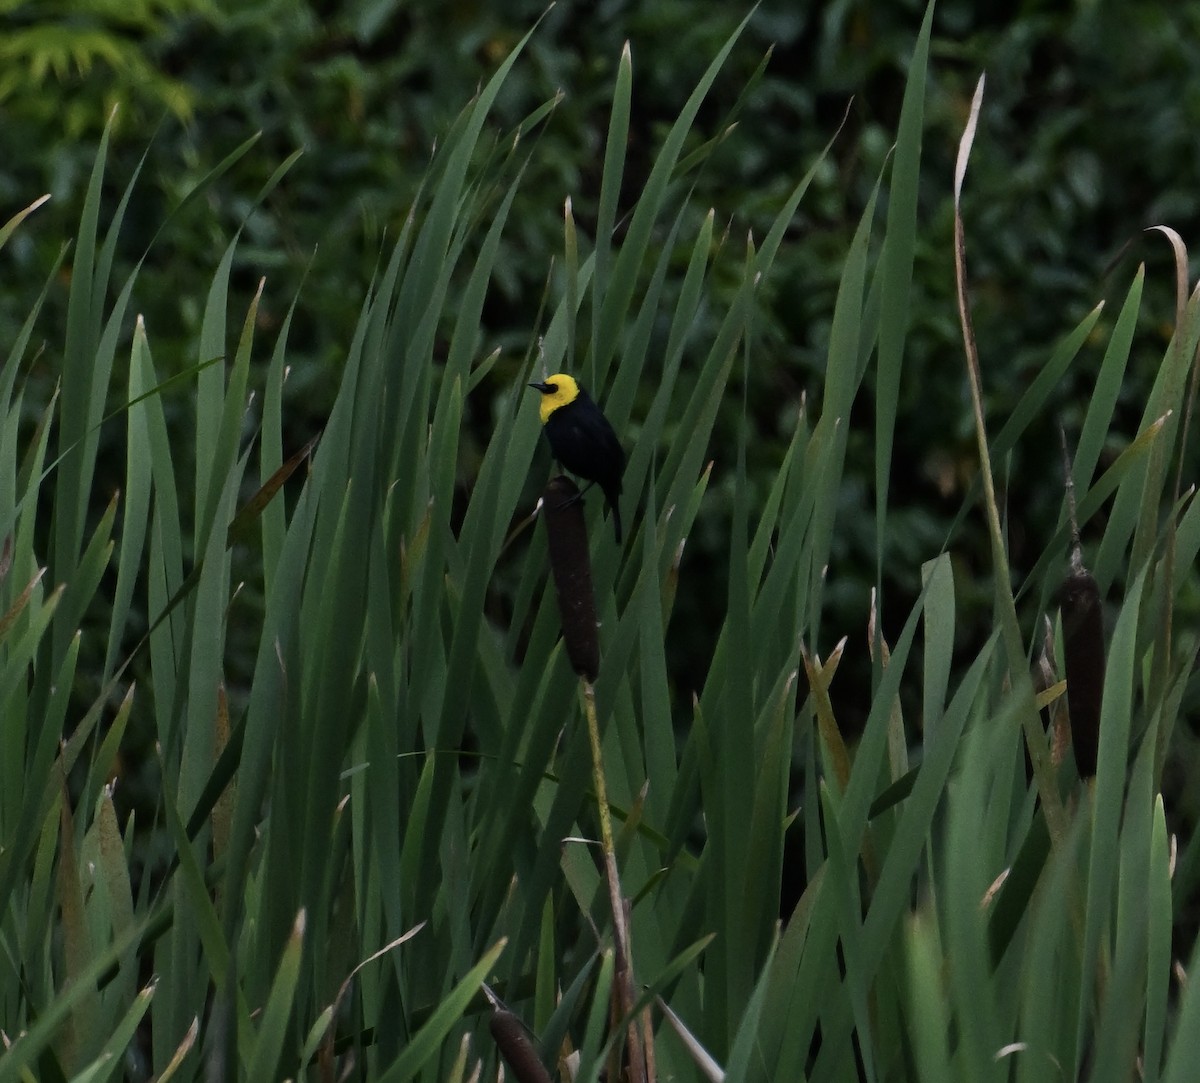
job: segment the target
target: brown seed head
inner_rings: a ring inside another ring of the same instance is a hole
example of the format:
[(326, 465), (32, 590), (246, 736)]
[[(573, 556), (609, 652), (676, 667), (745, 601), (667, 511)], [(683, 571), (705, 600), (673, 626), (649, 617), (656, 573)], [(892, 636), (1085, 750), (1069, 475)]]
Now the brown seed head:
[(538, 1056), (535, 1046), (518, 1017), (504, 1008), (493, 1013), (489, 1023), (489, 1028), (497, 1046), (512, 1070), (519, 1083), (552, 1083), (551, 1078)]
[(592, 683), (597, 679), (600, 661), (596, 610), (590, 563), (590, 555), (583, 506), (578, 487), (568, 478), (560, 475), (550, 480), (542, 496), (551, 568), (554, 578), (566, 651), (575, 672)]
[(1065, 434), (1060, 426), (1065, 483), (1072, 540), (1069, 571), (1058, 591), (1063, 631), (1063, 656), (1071, 734), (1076, 762), (1081, 778), (1092, 778), (1096, 774), (1103, 689), (1105, 677), (1105, 656), (1101, 597), (1097, 581), (1084, 565), (1076, 512), (1071, 464)]
[(1067, 696), (1073, 749), (1081, 778), (1095, 777), (1096, 771), (1105, 665), (1102, 607), (1098, 584), (1090, 572), (1082, 567), (1066, 577), (1058, 593), (1062, 618), (1065, 674), (1067, 682)]

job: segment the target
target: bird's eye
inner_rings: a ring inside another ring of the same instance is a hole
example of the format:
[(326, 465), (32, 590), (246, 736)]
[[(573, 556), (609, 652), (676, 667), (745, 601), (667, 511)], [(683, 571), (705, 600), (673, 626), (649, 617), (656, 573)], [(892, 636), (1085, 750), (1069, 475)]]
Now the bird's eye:
[(558, 386), (553, 383), (548, 383), (545, 385), (547, 391), (552, 394), (558, 392)]

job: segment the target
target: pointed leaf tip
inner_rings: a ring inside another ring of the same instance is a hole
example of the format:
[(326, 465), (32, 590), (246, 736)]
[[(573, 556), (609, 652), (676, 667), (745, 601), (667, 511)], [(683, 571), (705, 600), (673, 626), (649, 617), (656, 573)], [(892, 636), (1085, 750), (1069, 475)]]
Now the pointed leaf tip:
[(956, 207), (959, 202), (967, 163), (974, 138), (983, 97), (986, 74), (981, 72), (972, 101), (967, 123), (960, 141), (958, 156), (955, 171), (954, 198)]

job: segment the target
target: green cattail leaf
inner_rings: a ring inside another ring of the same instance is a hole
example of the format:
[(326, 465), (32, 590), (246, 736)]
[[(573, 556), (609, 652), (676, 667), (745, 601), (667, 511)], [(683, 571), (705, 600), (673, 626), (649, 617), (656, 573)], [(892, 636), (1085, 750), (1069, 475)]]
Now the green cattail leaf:
[(439, 1005), (404, 1049), (399, 1058), (379, 1077), (379, 1083), (403, 1083), (416, 1077), (428, 1061), (435, 1055), (453, 1026), (457, 1023), (467, 1005), (478, 992), (480, 984), (492, 972), (506, 945), (506, 941), (501, 940), (488, 950)]
[(279, 1073), (279, 1062), (298, 981), (305, 930), (305, 914), (302, 910), (298, 915), (286, 945), (259, 1024), (257, 1036), (247, 1068), (247, 1078), (264, 1080), (276, 1077)]

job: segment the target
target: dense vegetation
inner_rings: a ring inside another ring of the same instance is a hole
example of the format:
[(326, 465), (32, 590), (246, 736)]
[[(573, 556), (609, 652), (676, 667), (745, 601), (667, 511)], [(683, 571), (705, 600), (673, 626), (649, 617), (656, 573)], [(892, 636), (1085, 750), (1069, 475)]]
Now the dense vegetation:
[[(0, 408), (0, 740), (0, 1024), (15, 1046), (0, 1062), (0, 1079), (169, 1077), (464, 1078), (477, 1057), (494, 1073), (482, 979), (536, 1032), (549, 1067), (570, 1048), (592, 1079), (624, 1032), (604, 1025), (614, 974), (601, 866), (577, 840), (598, 834), (577, 686), (561, 647), (541, 525), (528, 522), (547, 464), (526, 380), (565, 367), (596, 388), (630, 451), (626, 547), (592, 536), (604, 660), (595, 690), (637, 976), (682, 1022), (651, 1005), (662, 1079), (703, 1071), (690, 1030), (735, 1079), (1045, 1078), (1047, 1062), (1097, 1078), (1188, 1078), (1200, 1008), (1172, 975), (1193, 957), (1196, 888), (1195, 555), (1200, 545), (1188, 376), (1200, 324), (1175, 289), (1187, 252), (1140, 230), (1159, 221), (1194, 234), (1195, 14), (1106, 4), (982, 19), (972, 4), (910, 5), (763, 5), (751, 15), (683, 3), (555, 7), (426, 3), (339, 5), (15, 4), (5, 33), (3, 217), (53, 195), (4, 231)], [(1065, 733), (1062, 660), (1072, 629), (1055, 624), (1069, 542), (1058, 424), (1069, 434), (1083, 539), (1107, 613), (1107, 667), (1095, 781), (1036, 722)], [(990, 80), (964, 192), (968, 266), (991, 460), (981, 456), (956, 311), (951, 177), (976, 77)]]

